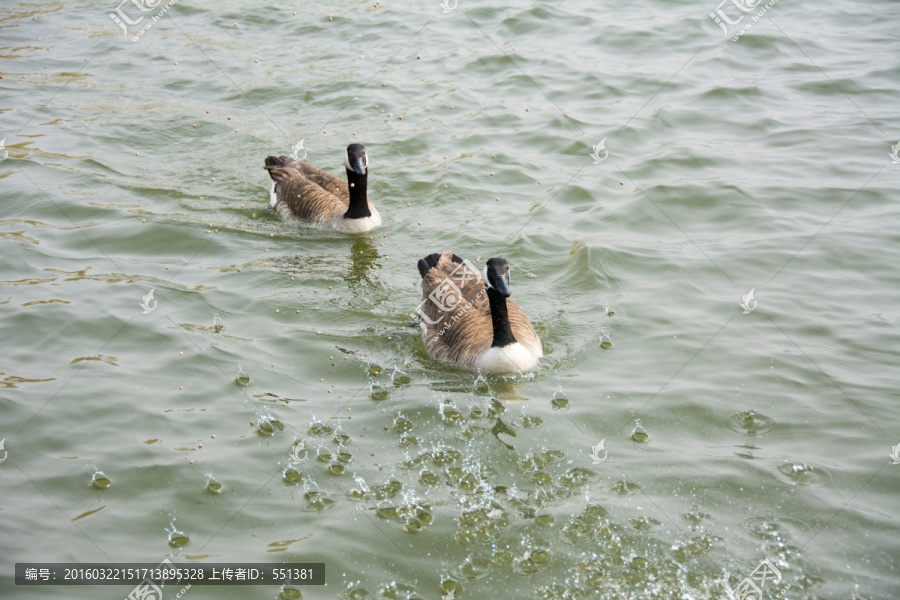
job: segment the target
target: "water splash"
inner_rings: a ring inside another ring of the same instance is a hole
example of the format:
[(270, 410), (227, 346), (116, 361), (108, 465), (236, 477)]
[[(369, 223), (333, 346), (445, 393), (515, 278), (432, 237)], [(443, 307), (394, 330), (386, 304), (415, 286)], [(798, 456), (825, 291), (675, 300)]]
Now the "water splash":
[(234, 380), (235, 383), (241, 386), (246, 386), (250, 385), (251, 381), (250, 377), (244, 370), (241, 365), (238, 365), (238, 370), (236, 378)]
[(314, 436), (320, 437), (334, 434), (334, 429), (313, 415), (310, 421), (310, 424), (308, 428), (308, 433)]
[(491, 395), (491, 390), (490, 385), (485, 377), (479, 369), (478, 374), (473, 383), (473, 392), (477, 395)]
[(600, 337), (600, 344), (601, 348), (605, 349), (609, 349), (613, 347), (610, 335), (607, 333), (603, 333)]
[(172, 516), (169, 526), (164, 529), (168, 534), (168, 544), (174, 548), (180, 548), (185, 546), (190, 542), (188, 535), (182, 531), (178, 530), (176, 526), (176, 517)]
[(91, 480), (91, 486), (97, 489), (105, 489), (111, 486), (111, 482), (110, 478), (105, 475), (102, 471), (96, 470), (93, 474)]
[(630, 437), (631, 440), (637, 443), (644, 443), (649, 439), (649, 435), (640, 423), (640, 419), (636, 419), (634, 428)]
[(375, 401), (382, 401), (387, 399), (391, 396), (389, 390), (379, 383), (374, 381), (370, 381), (369, 385), (370, 391), (370, 398)]
[(551, 398), (551, 403), (554, 409), (568, 408), (569, 404), (569, 399), (563, 390), (561, 383), (558, 383), (556, 391), (553, 394)]
[(394, 368), (391, 374), (391, 380), (393, 385), (396, 386), (406, 385), (411, 383), (411, 377), (406, 373), (398, 368)]
[(206, 484), (205, 488), (207, 492), (214, 495), (218, 495), (223, 491), (223, 487), (221, 483), (210, 473), (206, 473), (205, 476)]
[(363, 477), (357, 474), (353, 474), (353, 478), (357, 485), (360, 491), (366, 494), (370, 491), (370, 489)]
[(279, 420), (267, 413), (260, 413), (257, 419), (255, 432), (259, 435), (266, 437), (273, 436), (284, 431), (284, 425)]

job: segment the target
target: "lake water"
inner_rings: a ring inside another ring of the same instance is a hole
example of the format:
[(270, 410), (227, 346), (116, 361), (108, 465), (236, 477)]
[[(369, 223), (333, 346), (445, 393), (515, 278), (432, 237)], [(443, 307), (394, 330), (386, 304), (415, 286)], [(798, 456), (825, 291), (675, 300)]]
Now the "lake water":
[[(900, 598), (900, 465), (889, 456), (900, 441), (898, 402), (900, 115), (900, 2), (793, 2), (682, 2), (373, 2), (363, 3), (175, 2), (156, 23), (139, 3), (6, 1), (0, 8), (0, 129), (8, 155), (0, 166), (0, 243), (5, 259), (0, 285), (0, 439), (0, 598), (123, 599), (131, 587), (14, 586), (13, 565), (26, 562), (322, 562), (327, 586), (298, 588), (306, 599), (516, 598), (721, 599), (767, 560), (762, 598), (867, 600)], [(499, 255), (510, 261), (512, 295), (528, 313), (544, 343), (545, 357), (533, 374), (483, 378), (430, 360), (411, 321), (420, 297), (416, 260), (447, 248), (475, 262)], [(342, 177), (342, 152), (351, 141), (366, 144), (370, 160), (369, 194), (386, 221), (369, 235), (342, 235), (282, 223), (269, 209), (265, 156), (296, 153)], [(291, 588), (195, 586), (183, 593), (185, 599), (298, 597)]]

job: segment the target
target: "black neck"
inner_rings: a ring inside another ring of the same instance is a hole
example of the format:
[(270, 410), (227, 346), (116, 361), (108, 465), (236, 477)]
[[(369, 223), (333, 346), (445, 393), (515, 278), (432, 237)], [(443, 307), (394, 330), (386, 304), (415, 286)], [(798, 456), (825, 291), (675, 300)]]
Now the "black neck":
[(367, 193), (367, 175), (360, 175), (352, 170), (348, 169), (347, 173), (349, 189), (349, 207), (344, 217), (348, 219), (353, 219), (370, 217), (371, 213), (368, 206)]
[(512, 333), (508, 315), (506, 298), (494, 289), (489, 287), (487, 291), (491, 315), (493, 330), (493, 338), (492, 347), (504, 347), (516, 343), (517, 341)]

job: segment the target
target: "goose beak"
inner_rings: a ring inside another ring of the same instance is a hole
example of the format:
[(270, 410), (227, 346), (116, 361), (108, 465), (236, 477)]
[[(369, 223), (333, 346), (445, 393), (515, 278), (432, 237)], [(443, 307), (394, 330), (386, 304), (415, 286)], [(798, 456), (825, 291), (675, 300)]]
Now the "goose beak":
[(347, 146), (347, 152), (345, 156), (345, 166), (348, 171), (352, 171), (362, 176), (366, 175), (368, 163), (368, 159), (365, 148), (362, 144), (355, 143)]
[(507, 262), (501, 258), (492, 258), (487, 261), (483, 275), (488, 285), (504, 297), (508, 298), (511, 294), (509, 286), (509, 268)]
[(503, 275), (495, 278), (492, 282), (494, 289), (498, 292), (504, 297), (507, 298), (511, 296), (511, 292), (509, 286), (509, 276), (508, 272)]

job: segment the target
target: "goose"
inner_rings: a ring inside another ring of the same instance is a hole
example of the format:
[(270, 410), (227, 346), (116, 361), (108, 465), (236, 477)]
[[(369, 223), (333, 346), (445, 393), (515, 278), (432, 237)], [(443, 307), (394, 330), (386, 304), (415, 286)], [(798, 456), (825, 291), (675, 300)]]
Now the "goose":
[(284, 156), (270, 156), (265, 159), (264, 169), (268, 170), (273, 182), (270, 197), (270, 206), (276, 210), (284, 220), (301, 222), (313, 226), (345, 232), (366, 232), (379, 226), (383, 223), (378, 211), (367, 197), (367, 176), (368, 160), (366, 150), (362, 144), (355, 143), (348, 146), (344, 159), (347, 175), (347, 182), (300, 160)]
[(541, 342), (524, 312), (515, 301), (509, 299), (509, 265), (504, 258), (492, 258), (488, 260), (481, 276), (449, 250), (441, 254), (432, 254), (418, 261), (418, 269), (422, 279), (423, 300), (419, 312), (423, 341), (428, 354), (436, 359), (470, 369), (490, 373), (504, 373), (527, 370), (535, 366), (543, 355)]

